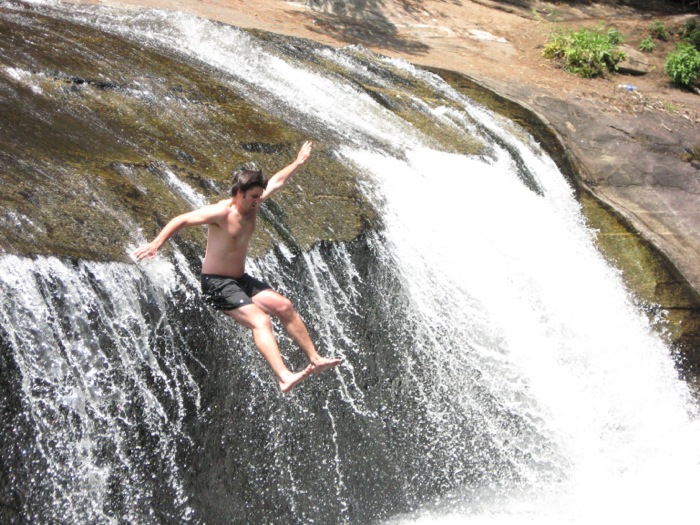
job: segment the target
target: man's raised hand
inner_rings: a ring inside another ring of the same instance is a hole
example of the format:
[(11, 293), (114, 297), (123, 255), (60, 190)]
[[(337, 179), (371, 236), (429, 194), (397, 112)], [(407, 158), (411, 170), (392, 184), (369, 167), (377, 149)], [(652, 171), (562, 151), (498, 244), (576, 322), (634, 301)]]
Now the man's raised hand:
[(305, 141), (299, 151), (296, 159), (298, 164), (302, 164), (306, 162), (310, 156), (312, 151), (312, 141)]

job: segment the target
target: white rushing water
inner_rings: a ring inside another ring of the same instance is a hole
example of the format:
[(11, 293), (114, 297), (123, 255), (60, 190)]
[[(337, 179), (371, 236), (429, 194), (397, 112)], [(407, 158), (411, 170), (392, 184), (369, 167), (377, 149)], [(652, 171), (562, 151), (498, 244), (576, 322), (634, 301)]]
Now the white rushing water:
[[(449, 505), (390, 523), (601, 523), (651, 517), (686, 524), (692, 517), (693, 488), (700, 479), (700, 429), (683, 384), (677, 380), (666, 346), (649, 329), (648, 323), (622, 286), (619, 274), (611, 268), (594, 248), (572, 196), (546, 190), (544, 199), (532, 193), (498, 165), (422, 150), (405, 162), (368, 152), (348, 152), (348, 157), (377, 175), (386, 211), (385, 218), (393, 255), (411, 293), (411, 303), (435, 337), (458, 333), (432, 350), (445, 360), (474, 359), (483, 373), (486, 359), (504, 360), (516, 375), (520, 393), (535, 401), (540, 428), (556, 442), (564, 461), (565, 478), (558, 482), (534, 483), (525, 493), (491, 492), (475, 500), (468, 487), (451, 496)], [(488, 380), (497, 395), (513, 395), (500, 384), (500, 365)], [(554, 166), (533, 157), (537, 174), (558, 177)], [(520, 411), (514, 399), (503, 399)]]
[[(446, 393), (454, 410), (470, 415), (515, 467), (521, 482), (458, 487), (422, 511), (388, 520), (390, 524), (527, 523), (604, 523), (644, 519), (689, 524), (695, 515), (694, 492), (700, 483), (700, 427), (685, 385), (678, 380), (668, 351), (624, 286), (621, 276), (597, 251), (572, 190), (552, 161), (514, 126), (460, 96), (438, 78), (400, 61), (382, 59), (385, 67), (397, 69), (438, 90), (460, 107), (426, 107), (434, 118), (462, 128), (465, 134), (497, 134), (510, 149), (495, 146), (488, 156), (461, 155), (432, 150), (426, 137), (356, 88), (270, 53), (247, 34), (184, 15), (160, 12), (81, 11), (77, 7), (67, 13), (104, 29), (168, 47), (225, 72), (233, 84), (253, 90), (260, 104), (284, 113), (304, 129), (340, 133), (348, 141), (335, 153), (361, 173), (365, 193), (381, 210), (385, 242), (378, 255), (396, 268), (406, 296), (405, 315), (418, 332), (417, 343), (404, 363), (406, 376), (423, 377), (430, 362), (429, 381), (420, 385), (420, 395), (437, 423), (443, 416), (435, 392)], [(62, 367), (82, 367), (97, 375), (108, 366), (102, 356), (84, 351), (89, 334), (77, 338), (61, 334), (73, 343), (37, 341), (35, 360), (19, 364), (26, 369), (43, 367), (35, 373), (51, 378), (65, 373)], [(155, 373), (179, 384), (171, 393), (176, 405), (181, 391), (197, 392), (186, 369), (173, 355), (175, 372), (163, 371), (148, 349), (148, 331), (126, 306), (114, 305), (116, 315), (124, 317), (125, 328), (113, 340), (129, 339), (129, 345), (117, 353), (125, 364), (144, 359)], [(322, 282), (327, 273), (314, 252), (304, 259), (317, 282), (314, 288), (322, 314), (316, 319), (327, 349), (348, 348), (353, 342), (333, 343), (346, 337), (343, 327), (336, 324), (332, 303), (341, 295), (348, 302), (361, 300), (360, 292)], [(5, 300), (20, 300), (16, 319), (3, 319), (3, 324), (47, 324), (48, 311), (31, 309), (38, 302), (36, 284), (21, 283), (22, 261), (8, 257), (2, 261), (4, 289), (22, 291)], [(546, 448), (528, 432), (514, 433), (489, 417), (489, 409), (475, 402), (476, 388), (466, 373), (475, 371), (497, 404), (533, 426), (551, 445)], [(87, 397), (64, 391), (57, 394), (77, 401), (76, 410), (101, 412), (105, 407), (92, 399), (119, 397), (120, 391), (91, 393), (104, 384), (76, 385)], [(86, 498), (99, 497), (105, 478), (97, 465), (86, 463), (79, 449), (70, 452), (73, 467), (93, 482)], [(366, 414), (362, 396), (352, 381), (352, 359), (345, 355), (349, 367), (339, 377), (344, 397), (360, 415)], [(319, 53), (365, 78), (375, 75), (350, 55), (326, 49)], [(74, 278), (57, 261), (47, 260), (35, 268), (73, 286)], [(113, 266), (91, 265), (77, 271), (93, 273), (108, 288), (125, 275), (110, 276)], [(40, 359), (46, 345), (65, 347), (65, 364)], [(178, 434), (178, 417), (151, 421), (160, 434)], [(518, 165), (522, 160), (542, 195), (524, 185)], [(173, 175), (172, 184), (194, 203), (202, 200)], [(345, 489), (339, 450), (335, 450), (339, 498)], [(156, 272), (145, 277), (157, 288), (172, 286)], [(163, 413), (146, 390), (142, 396), (155, 415)], [(174, 465), (173, 446), (164, 442), (161, 454)], [(103, 293), (121, 301), (139, 290)], [(79, 315), (85, 304), (72, 304), (71, 315)], [(183, 270), (173, 279), (196, 281)], [(275, 271), (262, 261), (252, 267)]]
[[(186, 401), (198, 403), (199, 390), (183, 360), (183, 345), (163, 314), (167, 302), (177, 290), (185, 293), (173, 265), (160, 262), (146, 268), (147, 281), (138, 269), (121, 264), (80, 263), (76, 266), (53, 258), (27, 259), (7, 255), (0, 260), (0, 321), (7, 334), (6, 342), (20, 373), (23, 402), (36, 433), (34, 442), (45, 466), (32, 473), (31, 486), (45, 488), (39, 491), (53, 509), (51, 522), (82, 523), (121, 523), (104, 511), (110, 487), (121, 471), (128, 472), (121, 494), (125, 504), (124, 519), (132, 523), (143, 523), (142, 507), (153, 503), (154, 496), (148, 465), (162, 464), (168, 478), (162, 481), (174, 492), (173, 497), (184, 520), (190, 516), (176, 458), (178, 440), (183, 439), (182, 426)], [(148, 458), (149, 452), (136, 445), (138, 429), (157, 437), (156, 460)], [(155, 316), (147, 315), (141, 300), (145, 294), (153, 301)], [(45, 514), (25, 517), (33, 522), (48, 522)]]

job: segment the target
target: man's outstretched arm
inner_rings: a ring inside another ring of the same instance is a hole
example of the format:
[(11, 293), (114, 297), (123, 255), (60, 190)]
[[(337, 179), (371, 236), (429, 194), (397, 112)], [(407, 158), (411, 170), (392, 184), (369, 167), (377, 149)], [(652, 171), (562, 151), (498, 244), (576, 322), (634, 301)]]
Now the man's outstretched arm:
[(160, 247), (172, 237), (176, 232), (185, 227), (208, 224), (214, 222), (219, 213), (219, 207), (216, 205), (211, 205), (175, 217), (165, 226), (154, 240), (147, 244), (140, 247), (134, 252), (134, 256), (139, 260), (146, 258), (151, 259), (155, 257)]
[(312, 147), (311, 141), (306, 141), (300, 149), (294, 162), (293, 162), (281, 170), (271, 177), (263, 194), (260, 199), (264, 201), (286, 184), (288, 180), (295, 171), (299, 167), (305, 163), (311, 155)]

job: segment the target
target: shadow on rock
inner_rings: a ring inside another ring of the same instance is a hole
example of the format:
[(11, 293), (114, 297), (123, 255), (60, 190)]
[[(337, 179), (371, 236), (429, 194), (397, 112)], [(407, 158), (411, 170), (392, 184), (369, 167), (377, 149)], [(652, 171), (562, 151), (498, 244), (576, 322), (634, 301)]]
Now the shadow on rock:
[[(310, 6), (315, 12), (313, 16), (313, 25), (307, 27), (311, 30), (351, 44), (361, 44), (367, 46), (381, 46), (385, 48), (410, 54), (422, 54), (428, 52), (429, 46), (417, 40), (406, 38), (400, 35), (397, 27), (386, 16), (382, 10), (384, 0), (359, 0), (347, 2), (332, 0), (310, 0)], [(407, 2), (406, 8), (410, 8), (414, 2)]]

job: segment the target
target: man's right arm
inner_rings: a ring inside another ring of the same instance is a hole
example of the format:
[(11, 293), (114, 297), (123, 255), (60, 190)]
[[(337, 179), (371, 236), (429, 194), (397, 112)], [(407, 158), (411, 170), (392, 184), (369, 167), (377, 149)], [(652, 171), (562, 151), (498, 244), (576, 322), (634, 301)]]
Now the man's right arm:
[(217, 221), (222, 211), (220, 205), (214, 204), (175, 217), (165, 226), (154, 240), (147, 244), (140, 247), (133, 253), (137, 260), (146, 258), (151, 259), (156, 256), (159, 248), (173, 236), (176, 232), (185, 227), (209, 224)]

